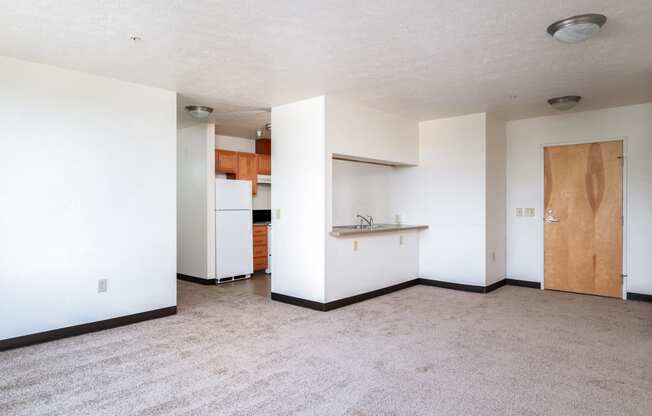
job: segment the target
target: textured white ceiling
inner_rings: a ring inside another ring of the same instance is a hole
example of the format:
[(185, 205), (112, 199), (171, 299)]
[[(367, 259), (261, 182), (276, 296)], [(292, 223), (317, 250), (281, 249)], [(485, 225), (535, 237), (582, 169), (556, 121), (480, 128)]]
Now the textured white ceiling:
[[(387, 0), (163, 1), (151, 0), (129, 1), (0, 1), (0, 54), (179, 91), (182, 105), (191, 103), (211, 105), (219, 112), (255, 107), (267, 107), (322, 94), (333, 94), (417, 120), (422, 120), (492, 110), (507, 120), (553, 113), (545, 99), (560, 95), (578, 94), (584, 97), (577, 111), (652, 100), (652, 1), (648, 0), (401, 0)], [(552, 40), (545, 31), (547, 25), (560, 18), (588, 12), (607, 14), (609, 20), (600, 34), (586, 42), (569, 46)], [(235, 135), (237, 131), (251, 133), (268, 119), (269, 114), (216, 115), (218, 129)], [(128, 40), (131, 33), (142, 35), (142, 43)]]

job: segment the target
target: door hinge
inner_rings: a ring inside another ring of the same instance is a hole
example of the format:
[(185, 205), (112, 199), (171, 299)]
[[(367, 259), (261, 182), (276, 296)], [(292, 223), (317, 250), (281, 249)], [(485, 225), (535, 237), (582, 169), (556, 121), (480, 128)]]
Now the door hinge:
[(617, 159), (619, 159), (622, 167), (623, 165), (624, 167), (624, 156), (618, 156)]
[(625, 282), (625, 278), (628, 276), (625, 274), (621, 274), (621, 283), (624, 284)]

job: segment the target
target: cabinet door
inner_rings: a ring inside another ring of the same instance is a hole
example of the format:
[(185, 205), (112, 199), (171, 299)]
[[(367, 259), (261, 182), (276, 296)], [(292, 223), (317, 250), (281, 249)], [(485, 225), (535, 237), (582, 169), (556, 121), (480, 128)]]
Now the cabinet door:
[(269, 139), (260, 139), (256, 140), (256, 153), (259, 154), (264, 154), (271, 155), (271, 140)]
[(250, 180), (252, 183), (252, 194), (257, 194), (257, 178), (258, 170), (256, 154), (239, 152), (237, 154), (237, 168), (236, 179), (243, 180)]
[(225, 150), (221, 150), (217, 149), (215, 153), (216, 157), (216, 172), (224, 173), (229, 174), (237, 174), (238, 162), (237, 152)]
[(253, 267), (254, 271), (265, 270), (268, 266), (268, 254), (267, 231), (267, 225), (253, 225)]
[(258, 161), (258, 173), (262, 175), (271, 175), (271, 156), (269, 155), (259, 154), (257, 155)]

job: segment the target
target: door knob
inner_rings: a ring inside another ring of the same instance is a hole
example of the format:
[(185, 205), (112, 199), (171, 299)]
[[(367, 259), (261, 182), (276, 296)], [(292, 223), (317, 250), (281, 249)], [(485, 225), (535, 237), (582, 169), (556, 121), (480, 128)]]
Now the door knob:
[(547, 223), (556, 223), (560, 221), (555, 217), (553, 209), (547, 209), (546, 212), (546, 214), (544, 218), (544, 222)]

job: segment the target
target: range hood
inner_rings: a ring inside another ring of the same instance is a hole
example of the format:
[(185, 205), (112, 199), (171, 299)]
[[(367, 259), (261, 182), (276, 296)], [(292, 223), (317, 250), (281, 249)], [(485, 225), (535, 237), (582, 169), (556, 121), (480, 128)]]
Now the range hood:
[(262, 184), (270, 184), (272, 183), (272, 179), (271, 175), (259, 175), (261, 174), (257, 175), (257, 183)]

